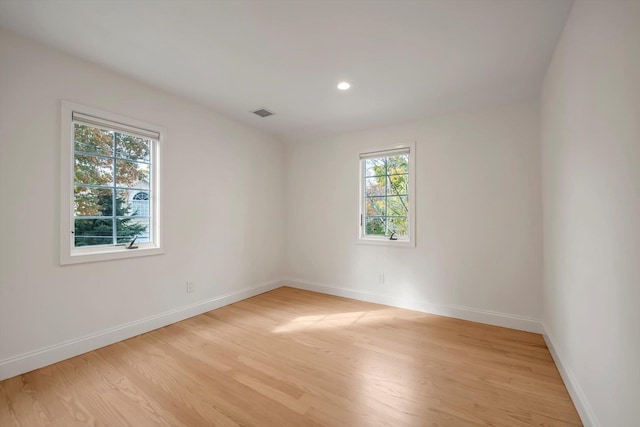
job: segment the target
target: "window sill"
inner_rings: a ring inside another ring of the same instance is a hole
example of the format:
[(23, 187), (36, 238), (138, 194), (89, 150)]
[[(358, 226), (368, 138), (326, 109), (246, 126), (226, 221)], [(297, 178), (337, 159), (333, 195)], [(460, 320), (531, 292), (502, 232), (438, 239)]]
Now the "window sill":
[(407, 239), (401, 240), (402, 239), (395, 240), (391, 240), (387, 238), (373, 238), (359, 237), (356, 243), (358, 244), (371, 245), (385, 246), (394, 247), (415, 247), (415, 242)]
[(120, 246), (104, 248), (99, 248), (77, 249), (67, 254), (61, 254), (60, 264), (65, 265), (121, 259), (135, 258), (137, 257), (159, 255), (164, 254), (164, 250), (159, 247), (150, 245), (145, 247), (141, 245), (136, 249), (126, 249), (125, 246)]

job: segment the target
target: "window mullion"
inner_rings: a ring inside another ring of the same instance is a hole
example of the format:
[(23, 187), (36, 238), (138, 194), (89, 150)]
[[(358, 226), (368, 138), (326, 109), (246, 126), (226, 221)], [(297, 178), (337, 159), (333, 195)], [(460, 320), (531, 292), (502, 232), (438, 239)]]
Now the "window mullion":
[[(75, 154), (80, 154), (78, 155), (97, 157), (111, 159), (115, 156), (112, 155), (106, 155), (98, 153), (89, 152), (77, 150), (75, 150)], [(121, 157), (118, 157), (116, 153), (115, 159), (144, 164), (151, 165), (151, 164), (152, 163), (141, 160)]]

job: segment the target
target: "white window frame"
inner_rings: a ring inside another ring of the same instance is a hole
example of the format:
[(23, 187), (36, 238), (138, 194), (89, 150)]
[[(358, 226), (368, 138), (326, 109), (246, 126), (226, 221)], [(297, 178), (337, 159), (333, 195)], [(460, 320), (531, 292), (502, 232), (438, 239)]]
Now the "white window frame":
[[(415, 247), (416, 243), (415, 228), (415, 209), (416, 203), (415, 192), (416, 182), (415, 176), (416, 164), (415, 157), (416, 145), (414, 141), (382, 147), (378, 147), (360, 151), (358, 157), (358, 180), (359, 184), (358, 211), (358, 216), (357, 220), (358, 228), (358, 234), (357, 243), (361, 244), (378, 245), (396, 247)], [(400, 237), (396, 240), (391, 240), (385, 236), (373, 236), (364, 234), (365, 228), (364, 222), (365, 204), (365, 184), (364, 180), (365, 168), (365, 158), (369, 157), (374, 154), (380, 154), (380, 157), (391, 155), (398, 150), (408, 150), (409, 159), (408, 172), (408, 198), (409, 202), (408, 217), (409, 232), (407, 237)]]
[[(163, 237), (162, 192), (161, 177), (163, 153), (166, 148), (166, 131), (164, 127), (68, 101), (62, 100), (61, 105), (60, 214), (60, 264), (62, 265), (121, 259), (163, 254), (164, 250), (162, 245)], [(123, 246), (103, 245), (81, 247), (75, 248), (74, 228), (74, 133), (73, 116), (74, 112), (117, 124), (119, 129), (125, 129), (142, 130), (160, 135), (152, 150), (151, 169), (151, 186), (149, 190), (151, 197), (150, 211), (152, 215), (151, 225), (153, 241), (146, 243), (134, 243), (139, 248), (133, 249), (127, 249)]]

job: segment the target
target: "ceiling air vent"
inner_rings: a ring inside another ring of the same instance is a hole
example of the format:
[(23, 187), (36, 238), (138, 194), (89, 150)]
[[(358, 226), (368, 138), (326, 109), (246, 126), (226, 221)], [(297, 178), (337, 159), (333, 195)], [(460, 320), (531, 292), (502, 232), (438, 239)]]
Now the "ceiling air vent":
[(259, 116), (264, 118), (276, 114), (264, 108), (260, 108), (251, 112)]

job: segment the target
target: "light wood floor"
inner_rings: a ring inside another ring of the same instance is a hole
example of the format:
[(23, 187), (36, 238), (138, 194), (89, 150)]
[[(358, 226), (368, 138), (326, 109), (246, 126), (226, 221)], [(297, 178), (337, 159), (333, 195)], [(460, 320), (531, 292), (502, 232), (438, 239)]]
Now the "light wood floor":
[(223, 426), (457, 426), (478, 425), (503, 426), (547, 426), (582, 425), (541, 336), (533, 334), (288, 288), (273, 291), (0, 383), (0, 426)]

